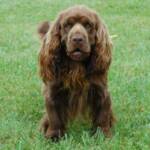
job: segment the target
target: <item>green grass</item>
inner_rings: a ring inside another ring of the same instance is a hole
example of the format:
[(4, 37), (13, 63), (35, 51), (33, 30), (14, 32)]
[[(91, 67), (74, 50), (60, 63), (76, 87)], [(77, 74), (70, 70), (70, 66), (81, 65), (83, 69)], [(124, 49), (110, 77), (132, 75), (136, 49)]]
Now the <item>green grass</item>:
[[(89, 0), (77, 0), (73, 2), (70, 0), (54, 0), (32, 0), (0, 0), (0, 149), (5, 150), (44, 150), (48, 149), (52, 150), (56, 149), (61, 150), (115, 150), (146, 150), (150, 149), (150, 52), (149, 48), (150, 42), (150, 4), (148, 0), (128, 0), (124, 1), (110, 0), (106, 1), (98, 0), (87, 1)], [(42, 116), (44, 108), (44, 103), (41, 91), (41, 82), (38, 76), (37, 69), (37, 59), (40, 43), (36, 33), (37, 25), (44, 20), (53, 20), (57, 16), (58, 12), (75, 4), (84, 4), (94, 9), (102, 16), (109, 28), (111, 34), (116, 34), (119, 36), (113, 40), (114, 45), (113, 54), (113, 60), (109, 74), (109, 87), (113, 100), (113, 108), (118, 121), (115, 125), (113, 139), (103, 139), (102, 133), (95, 137), (89, 137), (88, 125), (76, 122), (71, 125), (69, 129), (69, 133), (64, 140), (61, 140), (58, 144), (45, 140), (38, 130), (40, 120)]]

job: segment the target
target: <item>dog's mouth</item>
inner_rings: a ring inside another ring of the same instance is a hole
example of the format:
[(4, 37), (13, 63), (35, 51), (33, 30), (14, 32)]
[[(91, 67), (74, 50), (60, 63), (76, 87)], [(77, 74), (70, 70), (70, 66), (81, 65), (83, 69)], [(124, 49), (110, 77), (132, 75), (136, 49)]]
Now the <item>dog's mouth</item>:
[(72, 59), (76, 61), (81, 61), (90, 55), (88, 54), (90, 53), (83, 52), (80, 48), (76, 48), (74, 51), (69, 54), (69, 55), (71, 58)]
[(72, 57), (76, 60), (80, 60), (83, 54), (79, 48), (76, 48), (72, 53)]

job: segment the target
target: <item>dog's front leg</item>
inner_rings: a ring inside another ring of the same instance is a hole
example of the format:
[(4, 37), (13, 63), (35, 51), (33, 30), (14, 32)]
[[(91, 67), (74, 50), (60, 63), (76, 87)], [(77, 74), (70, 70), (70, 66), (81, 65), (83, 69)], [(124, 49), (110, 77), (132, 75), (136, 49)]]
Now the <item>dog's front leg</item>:
[(110, 137), (111, 135), (110, 127), (111, 129), (113, 122), (113, 116), (111, 106), (111, 100), (108, 92), (106, 87), (101, 85), (91, 84), (89, 89), (88, 96), (88, 100), (91, 108), (92, 126), (92, 133), (95, 133), (97, 128), (100, 127), (105, 136)]
[(64, 135), (68, 118), (67, 109), (68, 106), (69, 90), (64, 88), (62, 84), (60, 83), (52, 83), (54, 84), (50, 84), (46, 85), (44, 93), (45, 98), (45, 102), (47, 114), (47, 119), (44, 120), (43, 124), (44, 126), (42, 127), (47, 129), (44, 129), (45, 133), (45, 137), (47, 138), (51, 138), (52, 140), (56, 140)]

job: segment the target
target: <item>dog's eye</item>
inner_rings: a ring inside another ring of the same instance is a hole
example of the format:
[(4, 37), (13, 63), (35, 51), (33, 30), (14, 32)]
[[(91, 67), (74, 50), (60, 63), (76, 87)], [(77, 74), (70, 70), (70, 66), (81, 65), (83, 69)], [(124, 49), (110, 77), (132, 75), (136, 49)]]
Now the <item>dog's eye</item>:
[(71, 23), (66, 23), (64, 26), (65, 30), (69, 31), (72, 27), (74, 25)]
[(92, 28), (92, 25), (89, 23), (85, 23), (84, 26), (89, 32)]

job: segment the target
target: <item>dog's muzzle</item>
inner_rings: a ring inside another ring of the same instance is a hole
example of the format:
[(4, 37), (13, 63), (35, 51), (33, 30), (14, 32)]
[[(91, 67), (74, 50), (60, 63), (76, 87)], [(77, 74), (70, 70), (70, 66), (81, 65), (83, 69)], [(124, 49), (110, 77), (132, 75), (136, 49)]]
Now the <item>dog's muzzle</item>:
[(74, 25), (74, 26), (69, 33), (68, 38), (69, 39), (68, 42), (67, 46), (68, 52), (67, 51), (68, 56), (72, 58), (72, 59), (76, 61), (80, 61), (84, 59), (89, 56), (90, 51), (87, 32), (86, 31), (82, 25), (78, 24)]

